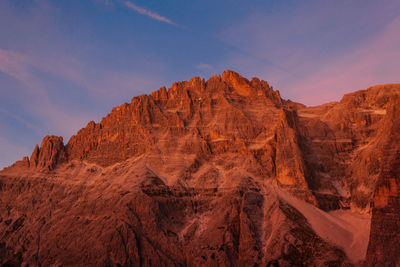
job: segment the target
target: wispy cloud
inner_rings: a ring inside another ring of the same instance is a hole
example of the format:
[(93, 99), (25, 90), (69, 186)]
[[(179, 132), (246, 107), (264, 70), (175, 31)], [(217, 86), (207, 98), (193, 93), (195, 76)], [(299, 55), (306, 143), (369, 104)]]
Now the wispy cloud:
[[(399, 78), (400, 60), (400, 16), (396, 17), (396, 8), (378, 8), (371, 4), (360, 13), (358, 4), (349, 2), (350, 7), (346, 8), (342, 5), (331, 4), (339, 12), (329, 12), (325, 5), (305, 6), (307, 13), (298, 8), (291, 11), (290, 18), (283, 16), (279, 12), (268, 14), (258, 14), (247, 17), (221, 32), (222, 40), (247, 52), (243, 53), (233, 52), (227, 57), (224, 64), (249, 76), (255, 75), (266, 80), (281, 92), (281, 96), (310, 105), (315, 105), (340, 99), (344, 93), (360, 89), (364, 89), (375, 84), (400, 82)], [(336, 13), (343, 13), (343, 21), (337, 22)], [(276, 24), (285, 26), (275, 28)], [(355, 25), (352, 21), (357, 21), (357, 26), (350, 26)], [(387, 17), (378, 15), (387, 13)]]
[[(366, 89), (366, 88), (377, 84), (396, 83), (400, 82), (400, 20), (400, 15), (386, 26), (382, 32), (369, 41), (353, 50), (348, 52), (324, 65), (315, 73), (298, 81), (296, 87), (303, 89), (303, 95), (299, 100), (308, 104), (314, 105), (330, 99), (339, 100), (342, 95), (352, 90)], [(289, 86), (295, 87), (294, 82)], [(319, 91), (323, 94), (314, 94)]]
[[(31, 113), (35, 118), (39, 119), (40, 125), (37, 126), (6, 109), (0, 107), (0, 113), (9, 117), (40, 134), (52, 132), (51, 133), (63, 135), (66, 140), (79, 128), (85, 125), (85, 123), (91, 119), (95, 119), (100, 115), (93, 110), (88, 110), (81, 106), (78, 110), (71, 111), (71, 106), (75, 105), (67, 100), (64, 102), (54, 102), (50, 96), (56, 90), (51, 86), (46, 79), (60, 79), (68, 81), (81, 90), (82, 94), (86, 94), (93, 101), (107, 105), (116, 105), (140, 92), (143, 93), (147, 90), (156, 88), (160, 82), (153, 78), (140, 76), (130, 72), (117, 72), (104, 68), (98, 68), (93, 71), (87, 63), (76, 58), (58, 53), (50, 57), (43, 57), (32, 54), (27, 54), (15, 51), (5, 50), (0, 48), (0, 73), (6, 74), (21, 83), (24, 94), (18, 98), (19, 104)], [(38, 76), (37, 73), (42, 73), (44, 77)]]
[(46, 83), (40, 78), (35, 75), (35, 70), (44, 71), (43, 61), (37, 61), (27, 55), (14, 51), (0, 49), (0, 72), (6, 74), (21, 83), (24, 92), (22, 96), (18, 97), (18, 103), (24, 107), (24, 109), (29, 111), (33, 117), (39, 118), (39, 124), (38, 126), (3, 108), (0, 109), (0, 113), (9, 117), (29, 128), (37, 134), (42, 134), (51, 132), (69, 137), (79, 126), (83, 126), (82, 119), (90, 117), (86, 114), (78, 114), (82, 112), (69, 112), (50, 100), (49, 93), (46, 89)]
[[(24, 7), (23, 17), (12, 1), (0, 1), (0, 23), (10, 23), (10, 27), (0, 29), (2, 35), (11, 37), (1, 42), (0, 49), (0, 93), (2, 97), (0, 103), (0, 168), (22, 157), (22, 151), (28, 152), (33, 149), (34, 144), (39, 143), (42, 137), (47, 134), (62, 135), (66, 143), (70, 136), (92, 119), (97, 121), (108, 112), (111, 107), (129, 101), (131, 97), (157, 88), (161, 83), (160, 78), (146, 72), (150, 65), (152, 71), (164, 68), (164, 63), (158, 58), (153, 60), (153, 56), (142, 56), (147, 60), (141, 60), (139, 64), (134, 63), (121, 66), (120, 61), (116, 60), (110, 65), (101, 63), (104, 58), (99, 58), (98, 53), (103, 47), (95, 45), (91, 46), (82, 45), (78, 42), (71, 42), (67, 31), (60, 31), (58, 25), (62, 10), (55, 7), (48, 1), (32, 2), (31, 6)], [(124, 5), (124, 0), (119, 1), (109, 0), (96, 0), (111, 9), (116, 5)], [(135, 55), (135, 47), (129, 47), (129, 52)]]
[(28, 59), (22, 55), (16, 52), (8, 50), (4, 50), (0, 48), (0, 71), (5, 73), (10, 76), (13, 77), (18, 80), (24, 80), (28, 79), (29, 74), (27, 68), (28, 63)]
[(43, 132), (40, 128), (26, 120), (19, 116), (6, 110), (2, 108), (0, 108), (0, 113), (2, 113), (7, 116), (21, 123), (27, 127), (28, 128), (34, 131), (38, 134), (43, 134)]
[(206, 63), (201, 63), (197, 65), (196, 68), (197, 69), (203, 71), (210, 71), (214, 69), (215, 68), (211, 65)]
[(131, 2), (127, 1), (125, 1), (125, 6), (139, 13), (140, 14), (150, 17), (152, 19), (162, 22), (172, 25), (176, 26), (180, 26), (179, 25), (167, 18), (158, 14), (158, 13), (152, 11), (142, 7), (140, 7)]

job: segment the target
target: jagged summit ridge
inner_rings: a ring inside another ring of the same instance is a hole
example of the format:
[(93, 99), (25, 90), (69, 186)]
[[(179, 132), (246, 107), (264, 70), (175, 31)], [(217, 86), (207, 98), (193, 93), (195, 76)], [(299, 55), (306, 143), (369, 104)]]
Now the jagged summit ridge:
[[(46, 136), (40, 148), (36, 147), (31, 157), (31, 167), (43, 170), (51, 170), (59, 163), (75, 160), (91, 162), (105, 167), (132, 158), (144, 156), (150, 157), (181, 158), (186, 159), (169, 167), (176, 170), (171, 181), (183, 176), (196, 165), (199, 170), (206, 162), (219, 160), (232, 167), (241, 168), (241, 163), (233, 164), (228, 162), (227, 156), (231, 154), (246, 157), (251, 167), (246, 167), (250, 173), (258, 176), (276, 178), (276, 182), (289, 190), (293, 190), (300, 196), (311, 202), (316, 203), (315, 197), (310, 193), (307, 178), (307, 168), (303, 159), (298, 133), (298, 123), (296, 111), (284, 103), (278, 91), (274, 91), (267, 82), (255, 78), (248, 80), (235, 72), (227, 70), (221, 75), (216, 75), (207, 80), (195, 77), (188, 81), (176, 82), (167, 90), (164, 86), (151, 94), (134, 97), (130, 104), (126, 103), (113, 109), (100, 123), (91, 122), (72, 137), (64, 148), (61, 139)], [(166, 172), (165, 168), (160, 172)]]
[[(214, 75), (206, 81), (197, 76), (187, 81), (174, 82), (169, 89), (162, 87), (151, 94), (134, 97), (131, 102), (114, 108), (100, 123), (90, 122), (82, 129), (64, 146), (61, 139), (53, 136), (44, 138), (40, 149), (36, 147), (29, 161), (26, 157), (18, 165), (45, 170), (52, 170), (60, 163), (76, 160), (81, 160), (107, 166), (132, 158), (151, 155), (159, 157), (184, 158), (189, 160), (176, 166), (179, 171), (175, 175), (180, 176), (193, 166), (201, 167), (203, 163), (232, 154), (245, 156), (252, 161), (251, 173), (268, 178), (274, 178), (280, 186), (300, 192), (309, 201), (316, 203), (315, 197), (320, 198), (320, 204), (333, 208), (349, 195), (341, 195), (331, 181), (325, 181), (325, 176), (340, 177), (353, 177), (349, 180), (357, 180), (354, 187), (346, 189), (352, 191), (352, 206), (368, 207), (372, 192), (364, 193), (362, 187), (373, 188), (362, 179), (365, 175), (373, 177), (372, 184), (376, 181), (379, 168), (358, 168), (358, 166), (372, 163), (373, 166), (380, 166), (380, 155), (383, 145), (382, 137), (375, 138), (379, 133), (380, 125), (392, 96), (399, 94), (399, 85), (381, 85), (345, 95), (340, 102), (309, 108), (294, 102), (282, 100), (278, 91), (274, 91), (268, 83), (257, 78), (247, 79), (233, 71), (228, 70), (219, 75)], [(348, 155), (361, 146), (368, 148), (363, 150), (349, 161)], [(335, 197), (327, 202), (325, 194), (320, 194), (319, 191), (327, 191)]]
[[(257, 175), (278, 178), (278, 183), (290, 187), (299, 182), (300, 186), (296, 190), (304, 194), (309, 201), (316, 202), (307, 186), (304, 163), (301, 159), (301, 154), (296, 135), (291, 128), (295, 127), (295, 115), (290, 108), (284, 105), (278, 91), (273, 91), (267, 82), (254, 78), (250, 81), (236, 73), (231, 71), (226, 71), (221, 75), (216, 75), (205, 81), (197, 77), (187, 81), (174, 83), (168, 91), (164, 87), (149, 95), (134, 97), (130, 104), (125, 104), (113, 109), (99, 124), (91, 122), (76, 135), (72, 137), (66, 147), (68, 159), (86, 160), (104, 166), (108, 166), (132, 157), (138, 157), (142, 155), (154, 155), (166, 157), (176, 157), (192, 159), (176, 167), (182, 172), (175, 175), (179, 176), (193, 165), (201, 165), (205, 162), (232, 153), (242, 155), (253, 161), (251, 172)], [(284, 160), (289, 156), (293, 156), (295, 164)]]
[[(345, 95), (341, 101), (313, 107), (285, 100), (264, 81), (254, 78), (249, 80), (232, 71), (226, 71), (221, 75), (215, 75), (206, 81), (198, 77), (174, 83), (168, 90), (165, 86), (150, 94), (134, 97), (131, 102), (115, 108), (99, 123), (91, 121), (64, 145), (61, 137), (47, 136), (34, 150), (30, 159), (26, 157), (0, 173), (0, 212), (0, 264), (17, 265), (86, 265), (91, 264), (116, 266), (145, 265), (158, 265), (261, 266), (322, 266), (383, 265), (385, 261), (397, 262), (398, 235), (393, 235), (400, 220), (394, 211), (399, 210), (398, 151), (400, 146), (398, 113), (400, 84), (376, 86)], [(385, 253), (386, 244), (392, 244), (389, 253)], [(372, 210), (371, 235), (369, 230)]]
[[(132, 156), (144, 153), (146, 149), (163, 146), (159, 141), (158, 137), (168, 132), (171, 139), (189, 134), (196, 135), (206, 143), (199, 140), (202, 144), (193, 144), (193, 150), (207, 152), (208, 142), (217, 135), (232, 135), (235, 130), (233, 123), (235, 119), (247, 120), (246, 131), (241, 130), (239, 139), (248, 138), (247, 130), (256, 131), (249, 118), (249, 114), (245, 114), (243, 110), (246, 106), (239, 102), (250, 103), (254, 99), (266, 106), (281, 106), (280, 96), (265, 82), (254, 78), (251, 82), (234, 72), (230, 71), (225, 71), (222, 76), (218, 75), (212, 77), (207, 81), (198, 77), (193, 78), (189, 81), (179, 82), (174, 83), (168, 91), (163, 87), (154, 93), (133, 98), (130, 104), (125, 104), (113, 109), (109, 115), (98, 124), (91, 122), (76, 135), (72, 137), (66, 147), (67, 153), (70, 158), (86, 159), (90, 161), (94, 161), (102, 165), (109, 165)], [(108, 148), (119, 147), (121, 153), (107, 159), (101, 160), (90, 152), (97, 149), (101, 150), (106, 143)], [(224, 121), (217, 123), (216, 115), (225, 116)], [(85, 144), (84, 140), (89, 139), (92, 134), (97, 135), (95, 140), (91, 140)], [(226, 107), (225, 114), (217, 114)], [(129, 137), (137, 141), (128, 142)], [(127, 137), (128, 132), (133, 134)]]
[[(373, 176), (372, 185), (377, 178), (379, 168), (357, 168), (361, 164), (379, 165), (382, 142), (373, 137), (378, 134), (379, 123), (385, 114), (387, 106), (392, 96), (398, 94), (398, 85), (381, 85), (345, 95), (340, 102), (311, 108), (289, 101), (282, 100), (278, 91), (274, 91), (268, 83), (257, 78), (247, 79), (233, 71), (228, 70), (219, 75), (214, 75), (206, 81), (197, 76), (188, 81), (174, 82), (168, 90), (165, 86), (148, 95), (133, 97), (131, 102), (114, 108), (99, 124), (92, 121), (84, 128), (78, 131), (64, 147), (62, 139), (55, 137), (44, 137), (39, 154), (39, 147), (35, 148), (30, 160), (25, 159), (18, 165), (30, 165), (33, 169), (52, 170), (57, 164), (73, 160), (83, 160), (105, 166), (109, 166), (127, 159), (145, 155), (191, 159), (186, 162), (178, 164), (176, 176), (180, 176), (196, 165), (198, 169), (206, 162), (232, 153), (246, 157), (252, 161), (251, 173), (268, 178), (274, 178), (279, 185), (290, 190), (298, 191), (298, 195), (314, 203), (319, 199), (319, 204), (333, 209), (349, 195), (341, 196), (330, 181), (325, 182), (325, 176), (340, 177), (352, 175), (358, 186), (372, 188), (361, 178), (366, 175)], [(351, 205), (367, 207), (371, 197), (371, 192), (365, 193), (352, 185), (351, 192), (353, 201)], [(366, 143), (376, 148), (377, 153), (362, 151), (349, 163), (347, 154)], [(338, 196), (326, 202), (326, 194), (320, 194), (319, 191), (331, 192), (332, 196)], [(324, 155), (322, 160), (315, 155)]]

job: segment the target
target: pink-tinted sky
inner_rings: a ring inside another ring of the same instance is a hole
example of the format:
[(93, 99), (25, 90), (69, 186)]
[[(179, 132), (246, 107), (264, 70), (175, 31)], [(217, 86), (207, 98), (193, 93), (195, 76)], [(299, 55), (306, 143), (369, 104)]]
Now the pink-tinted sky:
[(393, 0), (372, 1), (368, 0), (342, 1), (240, 1), (236, 0), (222, 1), (180, 1), (66, 0), (55, 1), (45, 0), (0, 0), (0, 138), (0, 168), (6, 166), (30, 153), (46, 134), (62, 135), (66, 141), (79, 129), (92, 119), (99, 121), (112, 107), (128, 101), (136, 95), (153, 91), (164, 85), (169, 86), (173, 81), (189, 79), (193, 76), (209, 77), (226, 69), (233, 69), (247, 77), (257, 76), (266, 80), (285, 97), (310, 105), (339, 100), (344, 93), (368, 87), (375, 84), (400, 82), (400, 2)]

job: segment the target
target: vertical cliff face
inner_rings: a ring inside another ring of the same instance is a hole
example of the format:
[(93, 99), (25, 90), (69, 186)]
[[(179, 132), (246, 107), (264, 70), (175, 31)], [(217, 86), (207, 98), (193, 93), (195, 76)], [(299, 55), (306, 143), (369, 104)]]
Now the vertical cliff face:
[(11, 167), (15, 168), (30, 169), (33, 171), (51, 171), (59, 164), (65, 163), (67, 160), (67, 156), (64, 145), (62, 137), (54, 136), (47, 136), (43, 138), (40, 148), (38, 144), (36, 145), (31, 155), (30, 160), (28, 157), (24, 157), (22, 160), (18, 161), (13, 165)]
[(390, 99), (399, 94), (399, 85), (382, 85), (345, 95), (341, 101), (314, 107), (299, 107), (298, 111), (302, 137), (305, 144), (303, 148), (304, 158), (309, 170), (311, 170), (309, 182), (311, 188), (314, 192), (321, 206), (326, 209), (349, 208), (369, 213), (369, 208), (382, 162), (383, 148), (385, 142), (382, 138), (385, 134), (383, 125)]
[[(386, 261), (397, 263), (398, 236), (390, 234), (398, 229), (399, 199), (399, 104), (400, 85), (382, 85), (345, 95), (341, 101), (310, 108), (284, 99), (264, 81), (254, 78), (249, 80), (232, 71), (226, 71), (207, 80), (196, 77), (188, 81), (176, 82), (168, 89), (163, 87), (151, 94), (134, 97), (131, 102), (115, 108), (98, 123), (90, 122), (64, 145), (62, 137), (46, 136), (31, 155), (0, 172), (0, 204), (0, 236), (0, 265), (99, 265), (122, 266), (140, 265), (149, 266), (159, 265), (308, 266), (347, 266), (364, 262), (368, 240), (370, 204), (372, 200), (372, 222), (367, 264), (379, 264)], [(391, 244), (391, 249), (385, 254), (385, 244)]]
[(299, 129), (300, 128), (297, 113), (297, 112), (289, 108), (283, 110), (281, 114), (280, 123), (277, 128), (275, 135), (276, 141), (275, 147), (276, 147), (275, 163), (276, 173), (276, 179), (280, 187), (287, 189), (292, 193), (316, 205), (317, 205), (317, 202), (309, 187), (310, 171), (308, 170), (304, 160), (304, 156), (302, 150), (302, 138)]
[[(187, 82), (176, 82), (167, 92), (164, 87), (150, 95), (145, 95), (133, 98), (130, 104), (125, 104), (113, 109), (109, 115), (97, 124), (93, 122), (73, 136), (67, 146), (67, 153), (71, 159), (83, 159), (106, 166), (110, 165), (133, 156), (138, 156), (150, 151), (190, 153), (204, 153), (211, 152), (216, 154), (231, 150), (240, 150), (250, 143), (263, 132), (269, 131), (263, 124), (271, 124), (276, 121), (280, 106), (280, 97), (269, 86), (266, 82), (255, 79), (251, 82), (235, 73), (227, 70), (222, 76), (214, 76), (206, 82), (198, 78), (194, 78)], [(178, 140), (186, 140), (186, 144), (177, 144)]]
[(62, 137), (52, 136), (46, 136), (43, 140), (41, 144), (38, 156), (36, 167), (51, 170), (58, 164), (66, 161), (66, 156)]
[[(147, 155), (154, 155), (173, 158), (177, 157), (192, 159), (177, 166), (180, 170), (179, 174), (193, 172), (193, 165), (197, 169), (201, 168), (203, 163), (218, 160), (232, 167), (243, 167), (256, 175), (262, 175), (269, 179), (276, 178), (279, 184), (312, 202), (316, 202), (308, 187), (305, 167), (298, 139), (298, 122), (296, 112), (283, 104), (279, 92), (275, 91), (264, 81), (254, 78), (250, 81), (236, 73), (231, 71), (226, 71), (220, 76), (213, 76), (207, 82), (199, 78), (194, 78), (187, 82), (175, 82), (168, 91), (164, 87), (150, 95), (145, 95), (133, 98), (130, 104), (125, 104), (115, 108), (98, 124), (91, 122), (68, 142), (66, 151), (70, 160), (77, 159), (108, 166), (132, 157)], [(252, 167), (242, 166), (244, 162), (233, 162), (223, 157), (230, 153), (241, 155), (251, 161)]]
[(400, 98), (391, 99), (388, 109), (388, 114), (383, 128), (385, 133), (384, 139), (386, 144), (383, 150), (382, 166), (377, 183), (373, 198), (372, 217), (370, 239), (367, 257), (367, 262), (368, 266), (396, 266), (400, 264), (400, 194)]

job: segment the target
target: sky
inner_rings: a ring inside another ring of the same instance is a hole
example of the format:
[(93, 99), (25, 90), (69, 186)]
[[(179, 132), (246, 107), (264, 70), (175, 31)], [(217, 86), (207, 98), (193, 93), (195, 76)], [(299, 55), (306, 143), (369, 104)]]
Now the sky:
[(339, 101), (343, 94), (378, 84), (400, 82), (400, 0), (307, 1), (273, 0), (240, 1), (236, 0), (171, 0), (167, 1), (139, 0), (0, 0), (0, 169), (32, 153), (35, 144), (39, 144), (46, 134), (63, 136), (65, 142), (91, 120), (99, 121), (115, 106), (131, 101), (132, 97), (154, 91), (163, 86), (169, 87), (174, 81), (189, 80), (193, 75), (208, 78), (227, 69), (233, 70), (248, 78), (256, 76), (269, 82), (284, 98), (310, 105), (316, 105), (332, 101)]

